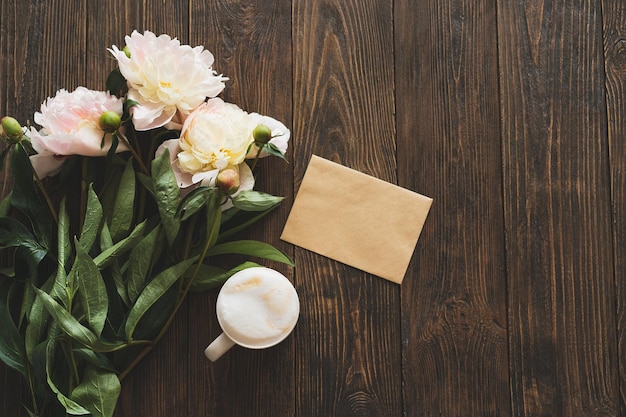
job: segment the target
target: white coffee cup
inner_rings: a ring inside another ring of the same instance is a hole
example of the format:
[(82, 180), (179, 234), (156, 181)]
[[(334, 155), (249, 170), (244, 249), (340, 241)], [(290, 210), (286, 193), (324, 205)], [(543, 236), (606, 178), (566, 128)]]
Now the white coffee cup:
[(216, 314), (223, 332), (204, 350), (205, 355), (214, 362), (236, 344), (251, 349), (261, 349), (273, 346), (284, 340), (291, 332), (295, 326), (298, 319), (300, 306), (297, 292), (289, 280), (279, 272), (269, 268), (261, 267), (254, 267), (237, 272), (226, 281), (219, 293), (216, 305)]

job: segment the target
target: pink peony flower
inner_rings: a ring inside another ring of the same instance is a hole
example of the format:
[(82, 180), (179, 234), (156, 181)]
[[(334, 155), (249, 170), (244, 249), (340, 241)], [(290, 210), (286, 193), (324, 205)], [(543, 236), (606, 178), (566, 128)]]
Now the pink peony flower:
[(158, 36), (147, 30), (143, 35), (134, 30), (131, 35), (125, 38), (130, 57), (123, 51), (114, 46), (109, 50), (117, 60), (122, 75), (126, 78), (129, 89), (128, 99), (136, 101), (140, 104), (131, 108), (133, 123), (137, 130), (148, 130), (174, 123), (178, 128), (189, 113), (202, 104), (207, 97), (216, 97), (223, 89), (226, 78), (216, 73), (212, 68), (215, 57), (201, 46), (193, 48), (187, 45), (181, 45), (179, 41), (167, 35)]
[[(104, 92), (90, 90), (84, 87), (79, 87), (71, 93), (63, 89), (58, 91), (55, 96), (46, 100), (41, 106), (41, 111), (34, 114), (34, 121), (43, 128), (38, 131), (32, 127), (28, 133), (37, 155), (31, 156), (31, 162), (39, 178), (57, 174), (66, 156), (74, 155), (93, 156), (102, 156), (107, 154), (111, 145), (111, 134), (107, 134), (99, 127), (99, 119), (104, 112), (113, 111), (121, 116), (123, 111), (123, 100)], [(120, 142), (116, 150), (118, 153), (127, 149)], [(101, 147), (103, 137), (105, 146)]]

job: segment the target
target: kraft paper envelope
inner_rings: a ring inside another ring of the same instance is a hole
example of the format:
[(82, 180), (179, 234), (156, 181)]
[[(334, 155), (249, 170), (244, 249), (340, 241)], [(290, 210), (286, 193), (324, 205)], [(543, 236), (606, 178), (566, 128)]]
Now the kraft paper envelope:
[(341, 165), (313, 155), (305, 174), (280, 239), (399, 284), (402, 282), (432, 202), (432, 199)]

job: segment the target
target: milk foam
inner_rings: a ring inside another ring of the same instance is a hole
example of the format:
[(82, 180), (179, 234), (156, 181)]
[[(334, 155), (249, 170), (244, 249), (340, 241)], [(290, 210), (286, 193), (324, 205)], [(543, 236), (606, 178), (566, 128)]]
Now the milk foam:
[(291, 331), (295, 325), (299, 314), (299, 302), (297, 294), (293, 286), (288, 279), (278, 272), (267, 268), (249, 268), (234, 275), (224, 284), (218, 297), (216, 308), (220, 324), (225, 333), (232, 339), (241, 345), (254, 348), (260, 348), (275, 344), (285, 338)]

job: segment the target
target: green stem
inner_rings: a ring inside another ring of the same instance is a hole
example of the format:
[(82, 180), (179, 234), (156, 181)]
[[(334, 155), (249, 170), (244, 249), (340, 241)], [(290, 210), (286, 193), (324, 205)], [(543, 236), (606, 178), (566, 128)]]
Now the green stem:
[[(73, 350), (73, 344), (71, 339), (68, 340), (69, 353), (70, 361), (74, 378), (77, 386), (80, 382), (80, 378), (76, 361)], [(70, 385), (72, 385), (71, 382)], [(70, 387), (73, 388), (73, 386)]]
[(265, 145), (265, 143), (261, 143), (252, 165), (251, 168), (252, 172), (255, 168), (261, 153)]
[(149, 175), (149, 172), (140, 155), (137, 151), (129, 142), (125, 135), (119, 131), (117, 131), (116, 134), (119, 138), (127, 147), (139, 165), (141, 170), (145, 175)]
[(49, 195), (42, 182), (34, 172), (35, 183), (36, 182), (38, 187), (43, 195), (46, 202), (49, 208), (55, 222), (56, 223), (58, 224), (58, 215), (53, 203)]
[(80, 212), (80, 231), (82, 232), (86, 215), (87, 205), (87, 185), (88, 167), (87, 158), (83, 157), (81, 161), (82, 165), (81, 176), (81, 189)]
[(32, 367), (29, 361), (27, 361), (27, 368), (28, 382), (31, 399), (33, 408), (33, 412), (36, 416), (40, 416), (39, 412), (37, 400), (34, 387), (32, 372)]

